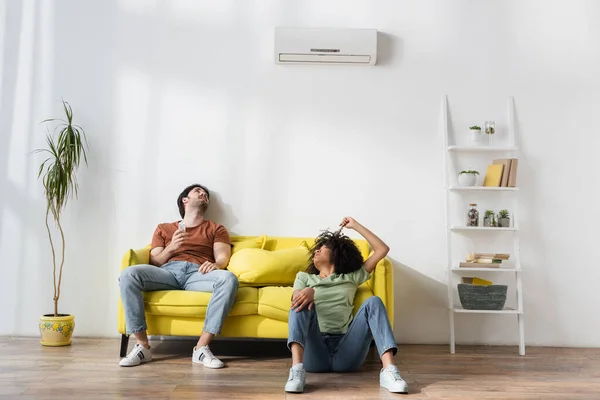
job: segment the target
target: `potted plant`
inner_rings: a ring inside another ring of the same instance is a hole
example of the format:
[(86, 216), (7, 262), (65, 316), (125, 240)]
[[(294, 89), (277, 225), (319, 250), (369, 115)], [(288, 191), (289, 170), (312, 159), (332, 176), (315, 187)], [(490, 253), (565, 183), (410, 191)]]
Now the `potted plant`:
[(482, 139), (481, 127), (476, 125), (469, 127), (470, 132), (471, 136), (471, 140), (474, 142), (480, 142)]
[[(46, 201), (46, 226), (52, 253), (53, 277), (54, 294), (53, 299), (55, 312), (41, 316), (39, 326), (41, 337), (41, 344), (47, 346), (65, 346), (71, 344), (71, 337), (74, 327), (74, 316), (67, 314), (59, 314), (58, 307), (65, 254), (65, 237), (61, 222), (61, 216), (69, 198), (78, 195), (78, 186), (76, 176), (76, 172), (82, 160), (87, 165), (86, 147), (87, 143), (83, 129), (79, 126), (73, 124), (73, 115), (72, 108), (67, 102), (63, 101), (63, 108), (66, 116), (66, 120), (49, 119), (42, 122), (60, 121), (61, 122), (53, 131), (46, 134), (47, 147), (34, 151), (44, 153), (48, 156), (39, 167), (38, 178), (42, 179)], [(55, 247), (49, 222), (50, 218), (54, 221), (56, 230), (60, 233), (60, 250)], [(57, 261), (57, 256), (61, 257)]]
[(492, 210), (486, 210), (484, 214), (484, 219), (483, 226), (486, 227), (491, 227), (494, 214), (494, 211)]
[(476, 182), (476, 175), (479, 175), (479, 172), (475, 170), (469, 169), (460, 172), (458, 176), (458, 182), (460, 186), (474, 186)]
[(510, 227), (510, 220), (509, 211), (505, 209), (498, 211), (498, 226), (501, 227)]

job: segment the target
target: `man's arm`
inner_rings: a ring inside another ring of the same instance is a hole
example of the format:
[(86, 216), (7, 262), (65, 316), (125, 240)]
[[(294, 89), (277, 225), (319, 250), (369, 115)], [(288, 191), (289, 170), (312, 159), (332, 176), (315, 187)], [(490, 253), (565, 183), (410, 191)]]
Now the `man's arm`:
[(180, 246), (183, 242), (186, 236), (186, 233), (178, 229), (174, 234), (172, 239), (168, 246), (164, 247), (154, 247), (150, 252), (150, 264), (160, 267), (166, 263), (172, 257), (174, 253)]
[(199, 272), (203, 274), (219, 269), (225, 269), (228, 265), (231, 255), (231, 245), (223, 242), (215, 242), (213, 245), (213, 250), (215, 261), (214, 263), (207, 261), (202, 264), (199, 268)]
[(228, 265), (231, 255), (231, 245), (227, 243), (219, 242), (214, 242), (213, 248), (215, 259), (215, 263), (219, 269), (225, 269)]
[(172, 256), (172, 253), (168, 251), (163, 247), (157, 247), (150, 250), (150, 264), (160, 267), (166, 263), (168, 259)]
[(352, 218), (350, 217), (345, 217), (340, 225), (350, 229), (353, 229), (366, 239), (373, 250), (373, 254), (365, 261), (364, 266), (365, 270), (370, 274), (375, 268), (378, 262), (386, 256), (389, 251), (389, 247), (378, 237), (372, 232)]

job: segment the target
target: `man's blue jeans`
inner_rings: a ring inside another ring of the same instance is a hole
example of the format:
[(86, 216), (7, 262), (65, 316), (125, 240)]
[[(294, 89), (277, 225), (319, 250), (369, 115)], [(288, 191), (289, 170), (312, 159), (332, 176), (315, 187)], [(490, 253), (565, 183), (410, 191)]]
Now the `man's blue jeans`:
[(228, 270), (217, 270), (204, 274), (198, 273), (199, 265), (183, 261), (172, 261), (160, 267), (149, 265), (139, 265), (131, 266), (123, 270), (119, 278), (121, 297), (123, 304), (125, 315), (127, 333), (135, 333), (147, 330), (142, 292), (165, 290), (185, 290), (201, 292), (212, 292), (206, 313), (203, 331), (215, 334), (220, 333), (223, 322), (233, 305), (239, 284), (236, 276)]
[(345, 334), (335, 335), (320, 332), (317, 317), (317, 310), (313, 307), (311, 311), (306, 308), (299, 312), (291, 309), (289, 317), (289, 330), (288, 347), (294, 342), (300, 344), (304, 349), (304, 358), (303, 362), (305, 370), (309, 372), (342, 372), (359, 370), (368, 353), (371, 340), (374, 339), (380, 356), (390, 349), (396, 354), (397, 348), (385, 307), (379, 297), (373, 296), (366, 300), (359, 309)]

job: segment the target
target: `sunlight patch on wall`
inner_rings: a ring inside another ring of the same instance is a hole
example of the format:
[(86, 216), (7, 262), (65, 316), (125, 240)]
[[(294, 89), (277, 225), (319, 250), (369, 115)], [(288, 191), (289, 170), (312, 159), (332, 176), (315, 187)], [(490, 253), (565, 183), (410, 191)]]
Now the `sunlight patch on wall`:
[(22, 5), (22, 14), (20, 38), (18, 47), (16, 84), (15, 85), (13, 123), (10, 130), (11, 134), (9, 144), (7, 178), (18, 188), (25, 188), (26, 174), (27, 157), (30, 151), (28, 140), (29, 132), (31, 128), (31, 107), (33, 88), (34, 35), (35, 29), (35, 3), (31, 0), (23, 0)]
[[(2, 254), (3, 260), (18, 260), (21, 254), (23, 223), (15, 211), (8, 207), (3, 208), (0, 218), (0, 236), (2, 239), (0, 242), (0, 254)], [(1, 297), (7, 299), (8, 303), (3, 302), (3, 318), (6, 323), (0, 324), (0, 334), (4, 334), (11, 333), (10, 329), (14, 329), (13, 322), (16, 326), (19, 316), (19, 306), (20, 302), (19, 295), (13, 291), (16, 295)], [(10, 293), (14, 287), (18, 287), (20, 279), (22, 276), (19, 265), (13, 265), (9, 269), (7, 264), (2, 269), (2, 283), (4, 288)]]
[[(4, 51), (6, 44), (5, 45), (6, 25), (6, 11), (7, 5), (6, 1), (1, 1), (0, 4), (0, 94), (2, 94), (3, 92), (4, 60)], [(4, 96), (0, 95), (0, 111), (2, 108), (2, 100)]]

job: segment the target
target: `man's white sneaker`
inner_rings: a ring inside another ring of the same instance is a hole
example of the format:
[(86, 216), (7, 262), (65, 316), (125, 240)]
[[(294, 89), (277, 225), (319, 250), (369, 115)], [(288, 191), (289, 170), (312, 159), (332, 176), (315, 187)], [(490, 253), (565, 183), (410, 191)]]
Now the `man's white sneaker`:
[(224, 367), (224, 363), (214, 356), (208, 346), (203, 346), (199, 348), (194, 347), (192, 357), (192, 361), (195, 363), (202, 363), (205, 367), (212, 368), (216, 369)]
[(395, 366), (391, 365), (386, 368), (381, 370), (380, 377), (380, 386), (385, 388), (393, 393), (408, 393), (408, 386), (401, 376), (398, 370)]
[(289, 378), (285, 386), (285, 392), (300, 393), (304, 392), (306, 376), (306, 372), (303, 367), (302, 362), (293, 366), (290, 370)]
[(129, 367), (136, 366), (148, 362), (152, 360), (152, 354), (150, 350), (139, 344), (136, 344), (129, 354), (124, 358), (120, 361), (119, 365), (123, 367)]

